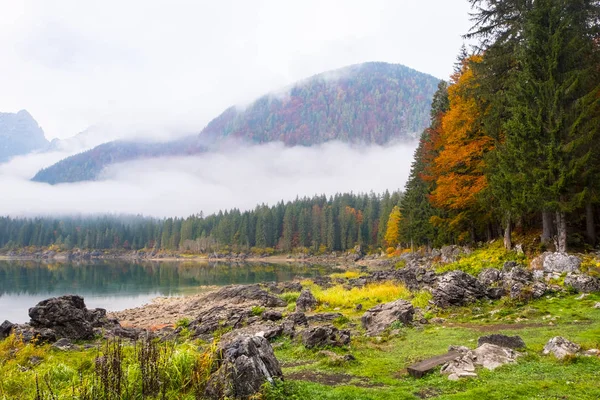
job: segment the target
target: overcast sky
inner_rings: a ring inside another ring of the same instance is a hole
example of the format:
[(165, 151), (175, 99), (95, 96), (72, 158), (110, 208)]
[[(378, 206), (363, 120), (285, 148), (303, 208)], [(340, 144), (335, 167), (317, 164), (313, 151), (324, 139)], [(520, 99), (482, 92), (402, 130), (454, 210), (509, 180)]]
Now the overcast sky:
[(210, 1), (104, 0), (100, 1), (62, 0), (0, 0), (0, 111), (9, 112), (27, 108), (43, 128), (48, 138), (72, 136), (93, 124), (107, 122), (142, 127), (165, 127), (169, 130), (197, 132), (211, 119), (232, 104), (244, 104), (261, 95), (317, 73), (361, 62), (376, 61), (399, 63), (440, 78), (448, 78), (462, 41), (461, 37), (470, 27), (468, 1), (462, 0), (280, 1), (244, 1), (218, 0)]

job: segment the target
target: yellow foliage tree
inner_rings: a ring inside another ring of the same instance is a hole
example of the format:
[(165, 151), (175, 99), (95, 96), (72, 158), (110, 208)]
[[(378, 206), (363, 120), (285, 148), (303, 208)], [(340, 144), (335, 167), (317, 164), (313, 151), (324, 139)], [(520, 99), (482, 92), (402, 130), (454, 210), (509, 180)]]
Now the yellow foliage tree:
[(394, 207), (388, 218), (385, 236), (384, 238), (388, 246), (395, 247), (399, 243), (400, 237), (400, 224), (402, 217), (400, 210), (398, 206), (394, 206)]

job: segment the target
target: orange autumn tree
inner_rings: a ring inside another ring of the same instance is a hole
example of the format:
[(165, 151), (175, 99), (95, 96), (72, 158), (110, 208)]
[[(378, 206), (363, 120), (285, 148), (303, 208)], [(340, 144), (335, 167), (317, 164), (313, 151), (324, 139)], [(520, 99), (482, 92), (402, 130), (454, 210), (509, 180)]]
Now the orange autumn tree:
[(432, 205), (445, 211), (445, 217), (432, 217), (432, 223), (439, 227), (444, 227), (454, 233), (460, 242), (474, 236), (477, 225), (485, 225), (488, 218), (487, 213), (480, 205), (478, 199), (488, 184), (484, 173), (485, 164), (484, 155), (494, 148), (492, 139), (485, 134), (479, 121), (482, 113), (476, 98), (473, 93), (477, 85), (471, 64), (481, 62), (481, 56), (471, 56), (463, 61), (462, 69), (452, 77), (453, 84), (448, 88), (449, 110), (442, 116), (439, 136), (436, 145), (438, 153), (430, 166), (430, 173), (435, 179), (435, 187), (430, 197)]

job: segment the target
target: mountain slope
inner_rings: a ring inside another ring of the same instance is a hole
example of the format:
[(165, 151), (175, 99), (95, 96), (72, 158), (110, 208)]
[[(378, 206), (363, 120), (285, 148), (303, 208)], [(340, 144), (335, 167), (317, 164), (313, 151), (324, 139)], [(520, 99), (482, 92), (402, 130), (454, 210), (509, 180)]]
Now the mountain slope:
[(46, 139), (43, 131), (38, 124), (26, 110), (22, 110), (17, 113), (0, 113), (0, 162), (4, 162), (14, 156), (26, 154), (36, 150), (45, 149), (49, 143)]
[(413, 140), (429, 123), (430, 102), (440, 80), (401, 65), (382, 63), (365, 63), (328, 72), (303, 80), (280, 92), (263, 96), (242, 110), (232, 106), (209, 123), (194, 140), (189, 139), (155, 145), (132, 142), (112, 142), (103, 144), (88, 151), (65, 159), (39, 172), (32, 180), (50, 183), (73, 182), (97, 179), (103, 168), (110, 164), (144, 158), (172, 155), (185, 155), (201, 153), (207, 149), (204, 145), (215, 146), (236, 141), (259, 143), (281, 141), (288, 145), (301, 145), (308, 146), (335, 140), (346, 142), (370, 144), (384, 144), (393, 140)]
[(95, 180), (107, 165), (139, 159), (166, 156), (197, 154), (206, 150), (199, 144), (196, 135), (178, 140), (164, 143), (146, 143), (123, 141), (115, 141), (103, 144), (81, 153), (68, 157), (49, 167), (41, 170), (32, 178), (33, 181), (44, 182), (52, 184)]
[(383, 144), (395, 139), (412, 139), (428, 125), (431, 99), (440, 80), (401, 65), (382, 63), (365, 63), (318, 75), (295, 84), (284, 93), (265, 95), (242, 110), (232, 107), (210, 122), (200, 135), (214, 139), (235, 138), (261, 143), (281, 140), (288, 145), (312, 145), (332, 140)]

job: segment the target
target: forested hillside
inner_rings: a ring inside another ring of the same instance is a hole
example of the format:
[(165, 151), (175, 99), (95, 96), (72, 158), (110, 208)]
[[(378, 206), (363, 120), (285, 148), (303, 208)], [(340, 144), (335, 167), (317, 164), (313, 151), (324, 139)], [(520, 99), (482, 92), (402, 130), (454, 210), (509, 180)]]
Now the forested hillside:
[(250, 211), (231, 210), (208, 216), (196, 215), (185, 218), (156, 219), (140, 217), (81, 217), (18, 219), (8, 217), (0, 218), (0, 248), (9, 249), (31, 246), (42, 247), (53, 246), (57, 249), (68, 250), (75, 248), (86, 249), (137, 249), (187, 251), (198, 253), (217, 251), (248, 251), (252, 249), (262, 252), (289, 251), (301, 251), (317, 253), (349, 250), (358, 244), (373, 250), (397, 245), (399, 240), (398, 232), (401, 221), (397, 217), (400, 192), (386, 193), (382, 195), (367, 195), (341, 194), (328, 198), (324, 196), (298, 199), (292, 202), (281, 202), (273, 206), (261, 205)]
[(92, 180), (96, 179), (103, 169), (110, 164), (135, 160), (141, 158), (147, 158), (163, 156), (178, 156), (202, 153), (205, 149), (199, 142), (196, 137), (190, 137), (179, 140), (163, 143), (147, 143), (118, 141), (106, 143), (86, 151), (67, 158), (47, 168), (40, 170), (32, 179), (33, 181), (44, 182), (52, 184)]
[(365, 63), (318, 75), (296, 84), (282, 93), (265, 95), (242, 110), (233, 106), (209, 123), (200, 135), (217, 139), (235, 138), (257, 143), (281, 141), (289, 145), (303, 145), (308, 146), (332, 140), (384, 144), (394, 139), (410, 139), (427, 126), (428, 122), (431, 99), (439, 80), (401, 65), (382, 63)]
[(485, 240), (504, 235), (505, 247), (511, 247), (511, 230), (540, 229), (540, 247), (553, 247), (562, 252), (569, 246), (595, 246), (600, 186), (600, 35), (598, 21), (600, 6), (597, 1), (577, 1), (493, 2), (473, 0), (472, 4), (478, 7), (474, 16), (476, 24), (468, 37), (480, 40), (481, 46), (473, 55), (463, 51), (449, 85), (441, 83), (433, 101), (430, 127), (423, 132), (401, 206), (404, 219), (402, 232), (404, 239), (420, 245)]
[(368, 144), (383, 144), (393, 140), (409, 141), (415, 139), (418, 133), (427, 126), (431, 99), (439, 80), (401, 65), (382, 63), (365, 63), (321, 74), (300, 82), (280, 93), (265, 95), (241, 111), (233, 106), (210, 122), (197, 138), (158, 144), (127, 142), (110, 142), (65, 159), (37, 173), (32, 180), (51, 184), (95, 180), (105, 166), (120, 162), (161, 156), (199, 154), (207, 147), (217, 146), (234, 141), (257, 143), (280, 141), (288, 145), (300, 145), (309, 146), (335, 140)]

